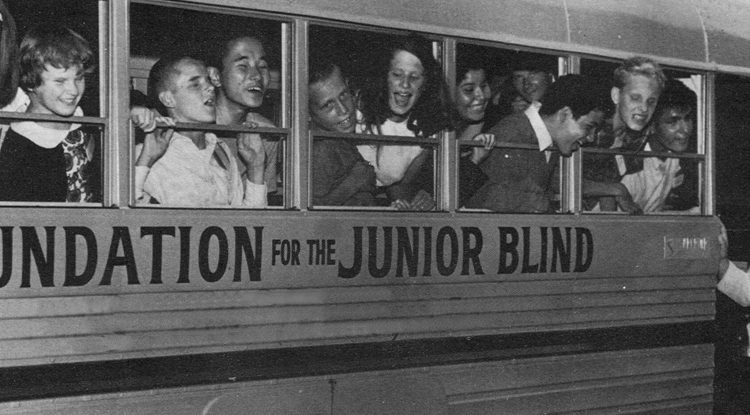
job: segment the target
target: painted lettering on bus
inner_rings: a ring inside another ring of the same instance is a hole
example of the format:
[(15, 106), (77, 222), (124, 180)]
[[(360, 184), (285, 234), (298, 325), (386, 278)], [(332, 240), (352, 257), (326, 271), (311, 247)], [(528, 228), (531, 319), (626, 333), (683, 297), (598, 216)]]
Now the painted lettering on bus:
[[(260, 281), (263, 265), (264, 227), (235, 227), (227, 229), (217, 226), (195, 229), (189, 226), (146, 226), (138, 228), (113, 226), (109, 235), (81, 226), (47, 227), (0, 227), (2, 263), (0, 287), (67, 287), (127, 285), (204, 282), (208, 283), (254, 281)], [(427, 226), (355, 226), (349, 239), (269, 239), (270, 266), (291, 267), (309, 266), (336, 267), (338, 278), (349, 279), (362, 275), (380, 279), (386, 277), (483, 276), (486, 270), (497, 275), (514, 274), (586, 272), (593, 263), (594, 241), (590, 230), (582, 227), (499, 227), (487, 237), (479, 227)], [(347, 246), (342, 261), (336, 257), (342, 243)]]
[(479, 256), (483, 247), (483, 239), (481, 229), (474, 227), (461, 227), (459, 231), (450, 226), (445, 226), (435, 230), (431, 227), (371, 227), (353, 227), (353, 258), (350, 266), (338, 261), (338, 276), (345, 279), (353, 278), (364, 272), (375, 278), (382, 278), (394, 272), (396, 277), (418, 277), (432, 277), (432, 262), (434, 258), (438, 274), (445, 276), (455, 275), (459, 264), (462, 264), (458, 275), (485, 275)]
[[(78, 287), (96, 284), (103, 286), (112, 285), (115, 270), (124, 270), (127, 285), (152, 284), (162, 284), (167, 278), (178, 283), (191, 283), (190, 258), (197, 255), (198, 273), (201, 279), (209, 283), (218, 282), (226, 276), (229, 265), (230, 236), (233, 236), (234, 260), (233, 282), (240, 282), (245, 278), (254, 281), (261, 281), (263, 227), (252, 227), (253, 239), (249, 227), (233, 227), (229, 236), (223, 228), (213, 226), (203, 229), (200, 234), (196, 251), (192, 250), (190, 235), (192, 227), (140, 227), (140, 240), (151, 241), (150, 274), (147, 281), (139, 274), (137, 264), (148, 259), (136, 256), (131, 228), (114, 226), (109, 238), (103, 272), (98, 280), (94, 282), (95, 272), (99, 263), (100, 241), (92, 229), (80, 226), (67, 226), (62, 228), (63, 233), (62, 243), (65, 255), (62, 287)], [(57, 226), (40, 227), (20, 226), (21, 269), (18, 287), (29, 288), (38, 282), (32, 280), (32, 265), (36, 268), (39, 287), (56, 287), (55, 262), (56, 247), (59, 243)], [(0, 288), (8, 286), (16, 273), (13, 266), (14, 248), (14, 227), (0, 227), (0, 242), (2, 246), (2, 271), (0, 275)], [(166, 278), (163, 274), (164, 248), (168, 244), (179, 251), (179, 272)]]
[(584, 272), (588, 270), (593, 260), (594, 243), (592, 234), (589, 229), (580, 227), (541, 227), (537, 228), (525, 227), (518, 228), (514, 227), (498, 227), (499, 235), (499, 253), (497, 274), (511, 274), (517, 272), (520, 264), (520, 273), (573, 272)]
[[(338, 277), (348, 279), (361, 275), (368, 275), (374, 278), (383, 278), (388, 275), (399, 277), (431, 277), (433, 260), (438, 274), (442, 276), (458, 275), (464, 276), (485, 274), (480, 256), (485, 245), (481, 229), (474, 227), (462, 227), (458, 230), (446, 225), (436, 230), (431, 227), (369, 227), (353, 227), (353, 255), (350, 263), (338, 262)], [(498, 238), (498, 250), (497, 274), (527, 273), (586, 272), (592, 264), (594, 248), (593, 236), (589, 229), (580, 227), (519, 227), (499, 227)]]

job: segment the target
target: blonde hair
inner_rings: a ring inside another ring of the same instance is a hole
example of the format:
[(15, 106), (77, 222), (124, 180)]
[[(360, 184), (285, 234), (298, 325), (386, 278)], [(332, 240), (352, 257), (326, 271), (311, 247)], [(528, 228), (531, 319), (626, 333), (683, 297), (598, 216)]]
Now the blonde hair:
[(660, 91), (664, 89), (666, 77), (660, 65), (651, 59), (646, 57), (636, 56), (626, 60), (618, 67), (614, 70), (614, 86), (621, 89), (626, 85), (630, 76), (640, 75), (657, 80)]

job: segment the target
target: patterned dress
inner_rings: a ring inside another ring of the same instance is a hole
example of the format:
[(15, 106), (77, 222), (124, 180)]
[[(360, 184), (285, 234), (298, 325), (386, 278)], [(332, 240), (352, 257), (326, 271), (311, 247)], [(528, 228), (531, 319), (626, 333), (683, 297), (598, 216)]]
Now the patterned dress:
[(62, 142), (67, 180), (68, 189), (66, 202), (89, 202), (93, 201), (94, 193), (90, 185), (90, 161), (86, 150), (90, 141), (93, 137), (81, 129), (77, 129), (70, 132)]

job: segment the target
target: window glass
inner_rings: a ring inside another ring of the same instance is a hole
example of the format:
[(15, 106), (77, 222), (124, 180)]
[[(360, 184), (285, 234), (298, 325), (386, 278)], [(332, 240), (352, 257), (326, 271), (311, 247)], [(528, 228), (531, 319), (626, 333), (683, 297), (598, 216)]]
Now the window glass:
[[(136, 162), (135, 203), (203, 207), (219, 207), (223, 206), (257, 208), (284, 204), (284, 154), (285, 132), (274, 133), (267, 130), (282, 127), (283, 114), (281, 89), (282, 57), (281, 22), (228, 14), (140, 4), (131, 4), (131, 108), (150, 108), (181, 123), (204, 123), (200, 129), (178, 128), (168, 147), (153, 151), (154, 146), (142, 145), (149, 138), (135, 121)], [(226, 129), (207, 132), (213, 124), (219, 126), (265, 128), (261, 134)], [(171, 82), (154, 82), (150, 86), (148, 79), (152, 71), (156, 74), (160, 73)], [(152, 68), (158, 60), (173, 71), (157, 71)], [(178, 169), (182, 174), (163, 174), (168, 169)], [(205, 147), (210, 154), (206, 157), (200, 156)], [(157, 129), (157, 135), (166, 129)]]

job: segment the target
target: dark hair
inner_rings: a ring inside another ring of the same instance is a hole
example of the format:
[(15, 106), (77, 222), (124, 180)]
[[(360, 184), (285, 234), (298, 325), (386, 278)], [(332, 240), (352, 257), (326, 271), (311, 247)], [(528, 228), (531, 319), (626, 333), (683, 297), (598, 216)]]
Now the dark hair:
[(18, 50), (16, 40), (16, 27), (15, 22), (4, 2), (0, 0), (0, 107), (4, 106), (11, 102), (15, 96), (18, 83)]
[(606, 117), (613, 112), (614, 106), (610, 98), (610, 92), (605, 81), (588, 76), (571, 74), (562, 76), (555, 82), (551, 84), (542, 99), (539, 114), (544, 115), (551, 115), (565, 107), (569, 107), (576, 119), (587, 114), (593, 110), (602, 110)]
[(455, 82), (457, 86), (464, 78), (469, 71), (476, 70), (483, 70), (488, 83), (492, 78), (493, 74), (490, 70), (490, 66), (486, 60), (483, 57), (475, 55), (465, 55), (456, 61), (456, 71)]
[(224, 68), (224, 59), (227, 54), (234, 43), (241, 39), (253, 39), (257, 41), (262, 45), (266, 45), (266, 42), (262, 35), (254, 33), (241, 34), (233, 33), (235, 34), (230, 33), (225, 35), (224, 38), (220, 43), (220, 47), (215, 47), (218, 42), (211, 42), (211, 49), (201, 54), (205, 55), (206, 65), (216, 68), (221, 72)]
[(658, 63), (649, 58), (636, 56), (625, 60), (620, 66), (615, 69), (613, 76), (614, 87), (623, 88), (626, 84), (630, 76), (635, 75), (642, 75), (656, 80), (660, 90), (664, 88), (666, 80), (666, 76)]
[(520, 71), (539, 72), (543, 72), (548, 73), (549, 64), (545, 58), (545, 56), (528, 56), (524, 57), (520, 56), (514, 56), (511, 64), (510, 65), (510, 71), (513, 72)]
[(308, 84), (310, 85), (328, 79), (337, 69), (341, 72), (341, 67), (334, 62), (333, 60), (324, 58), (320, 56), (311, 56), (308, 67)]
[(688, 111), (694, 118), (696, 113), (697, 99), (697, 95), (689, 88), (679, 80), (671, 79), (666, 81), (664, 89), (659, 97), (653, 118), (656, 119), (664, 112), (670, 109), (677, 109), (683, 111)]
[[(456, 62), (456, 82), (455, 80), (456, 91), (458, 91), (458, 85), (466, 76), (471, 71), (483, 71), (485, 75), (485, 79), (488, 84), (491, 76), (487, 68), (489, 65), (481, 58), (474, 55), (463, 57)], [(454, 129), (460, 131), (468, 125), (468, 121), (461, 117), (456, 109), (456, 105), (455, 100), (452, 100), (452, 104), (450, 116), (451, 126)], [(491, 99), (491, 95), (487, 100), (488, 102), (487, 111), (490, 111)]]
[(169, 83), (173, 76), (178, 73), (176, 69), (177, 65), (184, 60), (192, 60), (200, 62), (202, 61), (183, 54), (166, 55), (161, 58), (154, 64), (150, 70), (147, 86), (148, 99), (153, 107), (161, 114), (167, 114), (166, 109), (159, 99), (159, 94), (169, 88)]
[(73, 66), (80, 66), (84, 73), (89, 73), (93, 70), (92, 53), (88, 43), (81, 35), (66, 27), (55, 24), (47, 24), (37, 26), (30, 30), (21, 41), (19, 62), (20, 68), (20, 86), (27, 91), (37, 87), (41, 84), (41, 74), (45, 69), (45, 65), (50, 65), (57, 68), (69, 68)]
[(374, 82), (369, 83), (363, 91), (363, 103), (362, 108), (367, 126), (375, 126), (383, 124), (392, 114), (388, 101), (388, 87), (387, 80), (390, 69), (390, 63), (397, 51), (404, 51), (412, 54), (419, 59), (425, 71), (425, 81), (421, 95), (412, 109), (406, 126), (417, 135), (429, 136), (449, 127), (450, 123), (450, 100), (440, 66), (432, 55), (431, 42), (416, 34), (399, 39), (387, 49), (387, 53), (380, 59), (378, 77)]

